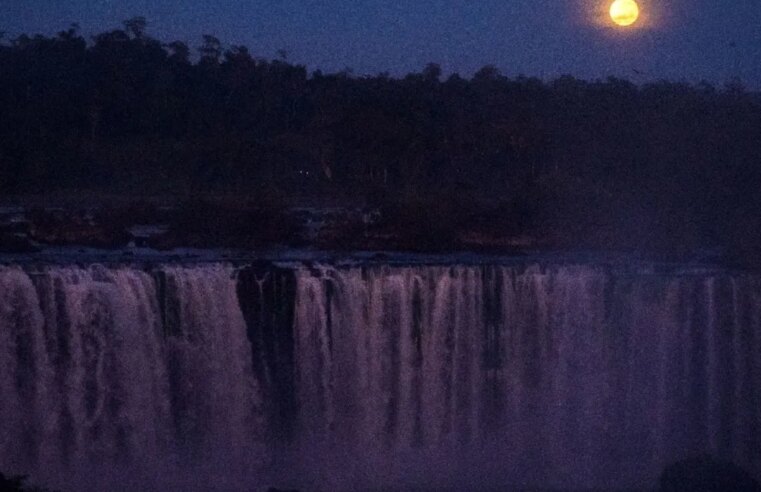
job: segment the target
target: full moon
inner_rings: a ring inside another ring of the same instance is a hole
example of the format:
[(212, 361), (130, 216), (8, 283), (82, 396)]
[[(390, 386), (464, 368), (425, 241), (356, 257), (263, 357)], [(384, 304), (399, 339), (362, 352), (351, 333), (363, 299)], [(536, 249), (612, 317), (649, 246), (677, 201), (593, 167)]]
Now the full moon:
[(610, 7), (610, 16), (614, 23), (620, 26), (629, 26), (636, 22), (639, 16), (639, 8), (637, 2), (634, 0), (615, 0)]

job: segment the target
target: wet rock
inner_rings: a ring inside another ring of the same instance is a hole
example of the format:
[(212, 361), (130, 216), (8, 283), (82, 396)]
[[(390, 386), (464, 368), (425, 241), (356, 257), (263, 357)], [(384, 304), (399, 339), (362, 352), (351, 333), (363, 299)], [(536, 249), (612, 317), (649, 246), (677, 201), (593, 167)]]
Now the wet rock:
[(101, 218), (96, 218), (84, 212), (69, 212), (61, 210), (37, 210), (30, 212), (30, 237), (40, 243), (59, 246), (72, 245), (109, 249), (113, 249), (125, 246), (130, 241), (131, 237), (124, 224)]
[(24, 253), (33, 253), (41, 250), (31, 242), (29, 238), (18, 234), (0, 233), (0, 252), (5, 253), (23, 254)]
[(183, 243), (173, 234), (168, 233), (164, 233), (148, 238), (146, 241), (146, 246), (155, 249), (159, 251), (168, 251), (180, 246)]
[(248, 249), (279, 244), (289, 244), (299, 236), (299, 225), (287, 214), (283, 205), (264, 200), (254, 203), (236, 203), (221, 201), (209, 201), (197, 200), (181, 204), (168, 219), (166, 233), (151, 238), (150, 246), (159, 249), (169, 249), (177, 247), (212, 248), (224, 247)]
[(17, 234), (29, 234), (31, 225), (25, 221), (12, 221), (4, 224), (0, 224), (0, 233)]
[(698, 456), (674, 463), (666, 467), (660, 478), (659, 492), (723, 492), (727, 491), (742, 492), (761, 492), (761, 485), (747, 472), (733, 463), (715, 459), (709, 456)]

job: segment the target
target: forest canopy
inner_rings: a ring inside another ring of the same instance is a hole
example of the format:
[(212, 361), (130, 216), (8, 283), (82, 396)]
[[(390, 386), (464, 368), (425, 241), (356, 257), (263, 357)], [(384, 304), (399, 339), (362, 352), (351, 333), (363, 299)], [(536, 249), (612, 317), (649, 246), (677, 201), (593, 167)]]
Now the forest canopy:
[(558, 225), (570, 222), (597, 226), (632, 220), (646, 230), (655, 224), (667, 230), (688, 228), (700, 241), (710, 243), (735, 227), (755, 227), (761, 212), (761, 96), (734, 82), (723, 87), (667, 81), (639, 85), (617, 78), (589, 81), (564, 76), (550, 82), (531, 77), (506, 78), (493, 66), (484, 66), (469, 79), (453, 74), (445, 78), (436, 63), (397, 79), (385, 74), (357, 77), (349, 71), (326, 74), (280, 59), (262, 59), (240, 45), (226, 46), (213, 35), (205, 35), (195, 47), (180, 41), (166, 43), (149, 36), (145, 18), (125, 20), (122, 27), (85, 38), (75, 26), (54, 36), (26, 35), (0, 41), (0, 191), (6, 194), (37, 194), (60, 190), (97, 190), (112, 193), (170, 194), (219, 193), (253, 194), (262, 188), (301, 197), (332, 195), (369, 203), (414, 198), (428, 204), (442, 197), (508, 203), (514, 218)]

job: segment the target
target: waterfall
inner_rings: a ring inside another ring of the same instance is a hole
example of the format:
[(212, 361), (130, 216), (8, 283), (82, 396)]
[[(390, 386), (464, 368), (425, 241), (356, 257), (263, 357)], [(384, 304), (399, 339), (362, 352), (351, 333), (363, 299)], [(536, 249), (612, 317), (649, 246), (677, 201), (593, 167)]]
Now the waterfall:
[(665, 464), (697, 452), (732, 460), (759, 475), (761, 459), (761, 275), (721, 271), (660, 271), (656, 268), (617, 268), (599, 265), (357, 265), (353, 266), (301, 265), (285, 267), (263, 264), (34, 266), (0, 266), (0, 471), (31, 474), (36, 481), (65, 489), (134, 488), (247, 490), (276, 482), (323, 488), (503, 486), (522, 487), (648, 487)]
[(64, 483), (74, 475), (118, 470), (136, 464), (154, 466), (144, 471), (151, 475), (174, 461), (233, 460), (252, 449), (261, 426), (257, 421), (259, 403), (251, 366), (251, 355), (244, 321), (238, 308), (234, 270), (223, 267), (164, 267), (152, 273), (130, 268), (91, 267), (53, 267), (27, 272), (17, 268), (0, 268), (0, 393), (0, 469), (27, 472)]

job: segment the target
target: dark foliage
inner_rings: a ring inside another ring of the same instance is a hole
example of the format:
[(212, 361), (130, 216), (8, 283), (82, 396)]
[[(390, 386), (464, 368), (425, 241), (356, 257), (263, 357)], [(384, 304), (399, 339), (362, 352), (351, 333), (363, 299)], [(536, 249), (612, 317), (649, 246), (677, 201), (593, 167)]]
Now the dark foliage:
[[(347, 73), (309, 75), (303, 66), (254, 57), (244, 46), (225, 47), (215, 36), (204, 36), (195, 59), (188, 44), (177, 41), (165, 44), (149, 36), (145, 19), (136, 18), (86, 41), (75, 26), (52, 37), (23, 35), (0, 46), (0, 193), (35, 194), (72, 190), (116, 194), (191, 196), (210, 193), (252, 197), (251, 189), (265, 189), (313, 200), (336, 196), (349, 202), (384, 206), (395, 219), (395, 229), (409, 231), (406, 241), (424, 247), (458, 243), (460, 221), (502, 210), (490, 226), (539, 237), (548, 246), (646, 250), (681, 257), (700, 247), (720, 247), (739, 261), (757, 257), (761, 237), (761, 96), (733, 83), (722, 89), (666, 81), (637, 86), (619, 78), (588, 82), (565, 76), (548, 83), (534, 78), (506, 78), (493, 67), (483, 67), (469, 80), (453, 75), (444, 80), (437, 64), (397, 80), (384, 74), (357, 78)], [(214, 214), (224, 210), (198, 210), (189, 202), (188, 215), (197, 212), (206, 230), (243, 227), (263, 219), (252, 216), (229, 219)]]

